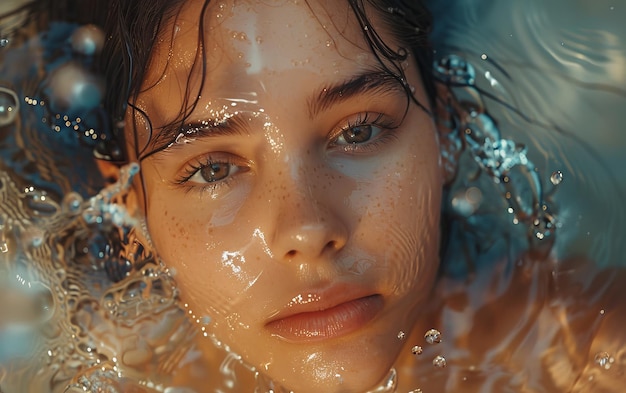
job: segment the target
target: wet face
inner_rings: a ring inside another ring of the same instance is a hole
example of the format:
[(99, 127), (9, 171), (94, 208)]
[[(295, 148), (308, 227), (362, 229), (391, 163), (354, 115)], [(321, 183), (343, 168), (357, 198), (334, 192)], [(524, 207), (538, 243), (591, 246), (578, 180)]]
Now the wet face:
[[(428, 296), (438, 267), (439, 217), (442, 182), (436, 133), (429, 115), (409, 100), (399, 81), (383, 71), (364, 40), (347, 3), (331, 1), (233, 2), (211, 3), (204, 15), (204, 52), (198, 52), (198, 31), (203, 2), (189, 1), (164, 32), (154, 56), (145, 89), (136, 104), (151, 118), (153, 147), (168, 146), (141, 161), (148, 228), (159, 255), (174, 272), (183, 301), (197, 318), (211, 319), (205, 328), (258, 369), (295, 391), (363, 391), (379, 382), (388, 372), (403, 345), (397, 333), (409, 332)], [(179, 117), (189, 89), (199, 100), (182, 128), (164, 127)], [(427, 102), (412, 58), (405, 63), (407, 79), (420, 102)], [(394, 49), (398, 45), (379, 28), (379, 33)], [(147, 138), (140, 129), (136, 139), (142, 147)]]

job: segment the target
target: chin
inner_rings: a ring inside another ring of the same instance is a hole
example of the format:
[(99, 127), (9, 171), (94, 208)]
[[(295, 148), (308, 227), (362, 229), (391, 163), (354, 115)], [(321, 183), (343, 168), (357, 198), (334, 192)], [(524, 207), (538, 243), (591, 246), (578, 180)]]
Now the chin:
[(373, 336), (365, 335), (359, 338), (346, 338), (344, 342), (328, 342), (314, 347), (294, 349), (289, 351), (290, 355), (286, 355), (273, 363), (266, 371), (269, 378), (279, 383), (289, 391), (300, 393), (317, 392), (365, 392), (373, 389), (387, 378), (401, 345), (400, 341), (392, 342), (380, 339), (387, 336)]

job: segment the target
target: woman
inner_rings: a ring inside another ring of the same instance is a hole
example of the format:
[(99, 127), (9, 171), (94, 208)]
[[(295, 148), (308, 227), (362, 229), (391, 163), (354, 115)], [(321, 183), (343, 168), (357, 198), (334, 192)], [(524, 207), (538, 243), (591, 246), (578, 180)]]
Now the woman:
[[(424, 7), (396, 2), (288, 2), (272, 4), (189, 1), (158, 10), (156, 43), (135, 60), (124, 132), (128, 159), (140, 161), (141, 171), (132, 191), (139, 211), (144, 213), (151, 241), (165, 265), (174, 270), (182, 301), (192, 315), (210, 321), (204, 328), (260, 372), (294, 391), (364, 391), (383, 381), (392, 365), (401, 370), (399, 391), (425, 387), (455, 391), (471, 389), (461, 379), (431, 375), (432, 381), (419, 383), (413, 358), (429, 327), (455, 325), (448, 320), (459, 299), (454, 283), (439, 285), (441, 304), (431, 298), (439, 263), (442, 190), (455, 176), (461, 141), (456, 128), (471, 130), (464, 143), (487, 173), (503, 183), (506, 196), (520, 221), (527, 220), (535, 248), (508, 274), (509, 265), (498, 262), (489, 280), (508, 283), (505, 292), (476, 279), (462, 296), (476, 305), (490, 298), (483, 321), (472, 319), (473, 326), (457, 327), (456, 340), (466, 340), (465, 329), (475, 338), (466, 345), (454, 341), (455, 348), (443, 346), (457, 370), (471, 370), (489, 351), (491, 340), (475, 339), (489, 331), (503, 340), (525, 340), (545, 324), (562, 327), (543, 336), (552, 346), (511, 347), (495, 369), (510, 377), (493, 383), (503, 389), (560, 391), (572, 389), (586, 362), (573, 354), (604, 340), (580, 338), (588, 333), (560, 321), (578, 302), (570, 289), (559, 290), (560, 310), (546, 316), (554, 272), (547, 256), (554, 229), (549, 203), (537, 196), (527, 208), (514, 167), (532, 168), (521, 149), (506, 150), (509, 142), (488, 129), (488, 116), (472, 114), (483, 109), (456, 87), (473, 84), (452, 73), (446, 81), (462, 102), (458, 102), (441, 86), (436, 106), (426, 38), (430, 20)], [(518, 383), (513, 376), (522, 369), (550, 376), (538, 384), (531, 378)], [(504, 304), (511, 316), (492, 328), (490, 310)], [(597, 317), (593, 306), (587, 305), (586, 327)], [(429, 348), (435, 366), (445, 366), (445, 359)], [(532, 355), (539, 357), (538, 370), (522, 363)], [(517, 324), (520, 314), (536, 325), (532, 329)], [(156, 31), (148, 18), (138, 31)], [(569, 289), (584, 281), (571, 274)], [(109, 47), (116, 53), (123, 53), (114, 38)], [(440, 341), (436, 331), (426, 335), (429, 342)], [(113, 66), (129, 62), (111, 55)], [(483, 147), (490, 138), (496, 148), (490, 152)], [(564, 272), (575, 262), (560, 261)], [(578, 337), (576, 346), (562, 337)], [(507, 150), (509, 160), (497, 160)], [(536, 299), (533, 305), (519, 299)], [(108, 75), (128, 74), (108, 71)]]
[[(490, 166), (487, 159), (513, 145), (486, 126), (490, 119), (476, 98), (470, 66), (453, 57), (439, 64), (438, 74), (448, 84), (435, 90), (426, 33), (429, 31), (429, 13), (415, 2), (107, 2), (106, 40), (101, 56), (107, 78), (105, 105), (118, 128), (104, 138), (96, 135), (101, 170), (107, 177), (118, 178), (119, 162), (139, 162), (140, 170), (124, 203), (143, 223), (131, 234), (123, 232), (120, 263), (103, 263), (110, 277), (131, 294), (137, 278), (155, 274), (128, 256), (141, 245), (151, 248), (177, 281), (180, 301), (196, 327), (201, 354), (183, 347), (163, 360), (160, 349), (149, 352), (144, 341), (156, 348), (178, 314), (153, 312), (154, 328), (133, 330), (132, 324), (118, 323), (113, 335), (107, 324), (127, 316), (111, 305), (120, 300), (106, 291), (99, 304), (106, 311), (74, 317), (112, 363), (111, 374), (134, 379), (134, 372), (155, 375), (142, 386), (194, 387), (197, 391), (285, 389), (295, 391), (472, 391), (491, 386), (493, 391), (566, 391), (587, 388), (581, 375), (593, 375), (593, 354), (608, 350), (606, 340), (595, 340), (584, 329), (597, 318), (595, 307), (607, 301), (595, 299), (583, 307), (576, 303), (576, 290), (558, 292), (564, 300), (555, 305), (548, 242), (532, 248), (516, 265), (501, 261), (515, 249), (497, 249), (494, 268), (469, 283), (443, 277), (435, 289), (442, 245), (452, 234), (440, 212), (445, 193), (458, 168), (462, 145), (503, 188), (517, 211), (514, 218), (530, 222), (527, 231), (533, 239), (551, 238), (553, 230), (549, 204), (538, 198), (528, 212), (516, 195), (501, 160)], [(528, 161), (521, 149), (511, 148), (507, 157), (515, 166)], [(576, 288), (580, 280), (573, 274), (557, 282), (567, 288)], [(85, 48), (70, 39), (73, 50), (85, 55)], [(97, 389), (77, 377), (80, 389)], [(585, 289), (591, 300), (597, 285)], [(178, 344), (181, 335), (164, 336)], [(591, 363), (576, 353), (592, 354)]]
[[(183, 301), (194, 315), (211, 319), (206, 329), (254, 367), (294, 391), (364, 391), (382, 381), (407, 342), (401, 338), (410, 332), (429, 296), (438, 266), (440, 207), (443, 185), (453, 174), (443, 169), (432, 113), (432, 81), (420, 77), (429, 73), (426, 40), (428, 13), (420, 6), (393, 8), (393, 3), (283, 2), (279, 4), (187, 1), (159, 10), (158, 31), (148, 57), (135, 59), (129, 106), (124, 133), (128, 160), (140, 162), (141, 171), (132, 191), (140, 211), (145, 213), (148, 231), (157, 253), (174, 273)], [(117, 66), (120, 47), (113, 47), (112, 63)], [(138, 22), (152, 29), (151, 20)]]

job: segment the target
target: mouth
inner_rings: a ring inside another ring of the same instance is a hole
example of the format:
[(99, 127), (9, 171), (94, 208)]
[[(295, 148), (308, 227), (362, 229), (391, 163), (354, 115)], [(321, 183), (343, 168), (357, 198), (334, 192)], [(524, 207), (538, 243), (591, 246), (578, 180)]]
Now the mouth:
[(308, 311), (295, 312), (276, 318), (264, 325), (272, 334), (287, 341), (300, 343), (321, 341), (346, 335), (361, 328), (377, 316), (384, 306), (382, 295), (375, 294), (344, 301), (326, 308)]

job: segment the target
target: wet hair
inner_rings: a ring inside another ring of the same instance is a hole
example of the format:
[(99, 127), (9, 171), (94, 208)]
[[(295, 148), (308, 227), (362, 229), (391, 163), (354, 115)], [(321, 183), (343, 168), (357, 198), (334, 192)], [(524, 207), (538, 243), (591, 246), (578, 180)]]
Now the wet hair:
[[(1, 22), (16, 16), (22, 26), (32, 25), (39, 31), (44, 31), (50, 22), (60, 21), (80, 24), (94, 24), (103, 28), (106, 35), (105, 43), (96, 65), (97, 71), (107, 80), (103, 108), (109, 116), (106, 129), (98, 131), (107, 135), (107, 139), (96, 147), (97, 156), (121, 163), (129, 161), (123, 121), (129, 105), (133, 106), (142, 91), (156, 44), (171, 21), (180, 11), (187, 0), (33, 0), (0, 17)], [(366, 42), (384, 70), (401, 83), (409, 99), (426, 111), (435, 106), (435, 92), (432, 71), (432, 51), (428, 41), (433, 17), (421, 0), (346, 0), (362, 30)], [(411, 55), (416, 61), (429, 102), (425, 104), (416, 100), (407, 83), (401, 63)], [(166, 127), (181, 126), (194, 109), (198, 99), (189, 82), (179, 117)], [(204, 52), (204, 14), (212, 0), (204, 0), (203, 11), (199, 17), (199, 49), (192, 67), (206, 67)], [(382, 27), (392, 35), (401, 47), (394, 49), (384, 42), (375, 29)], [(141, 159), (152, 153), (145, 150), (159, 138), (159, 132), (149, 136), (150, 142), (141, 148), (134, 142), (137, 158)], [(204, 82), (202, 77), (200, 88), (194, 87), (194, 91), (200, 91)], [(377, 26), (372, 25), (372, 17), (376, 18)], [(8, 28), (18, 33), (21, 29)], [(163, 146), (167, 146), (171, 141), (164, 141)], [(29, 30), (23, 29), (26, 34)]]
[[(128, 159), (128, 153), (123, 151), (127, 145), (124, 141), (124, 128), (123, 121), (128, 105), (137, 110), (133, 105), (142, 91), (154, 49), (163, 30), (171, 19), (175, 17), (187, 0), (112, 0), (104, 2), (108, 10), (106, 20), (103, 24), (107, 37), (102, 53), (101, 72), (106, 76), (107, 86), (104, 105), (112, 117), (114, 141), (104, 148), (110, 151), (102, 153), (122, 162)], [(432, 22), (431, 14), (420, 0), (347, 0), (363, 32), (365, 40), (383, 68), (402, 83), (409, 99), (424, 109), (434, 106), (435, 89), (432, 74), (432, 51), (428, 42), (428, 36)], [(426, 105), (417, 101), (410, 90), (400, 63), (410, 55), (416, 60), (426, 92), (430, 102)], [(392, 34), (402, 47), (394, 50), (383, 41), (372, 25), (370, 10), (374, 10), (378, 22)], [(189, 84), (180, 115), (170, 126), (183, 125), (185, 120), (195, 107), (198, 97), (193, 95)], [(205, 68), (204, 45), (200, 45), (193, 66)], [(203, 42), (204, 13), (211, 0), (204, 0), (203, 12), (199, 19), (199, 44)], [(136, 157), (141, 160), (151, 154), (146, 148), (151, 145), (140, 147), (135, 139)], [(201, 81), (200, 92), (204, 77)]]

